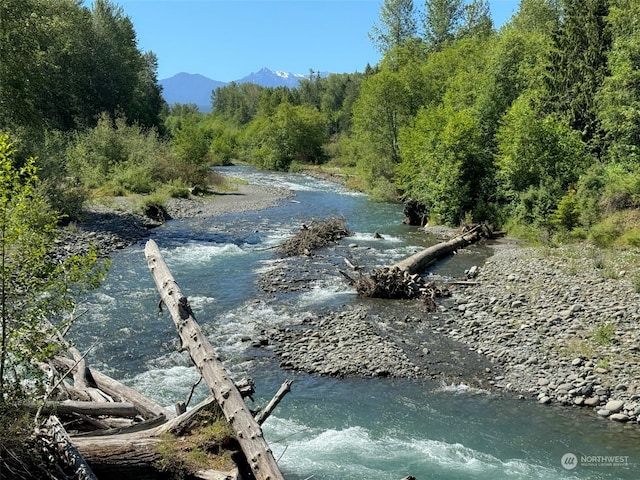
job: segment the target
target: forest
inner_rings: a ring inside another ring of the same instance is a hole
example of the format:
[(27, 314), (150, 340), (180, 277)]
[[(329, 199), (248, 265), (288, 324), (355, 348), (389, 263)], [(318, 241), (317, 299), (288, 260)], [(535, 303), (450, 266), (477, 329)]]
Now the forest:
[(223, 163), (240, 159), (264, 168), (284, 170), (306, 168), (336, 169), (351, 176), (350, 185), (383, 200), (415, 201), (423, 207), (425, 223), (455, 225), (465, 221), (487, 221), (531, 240), (561, 242), (586, 239), (601, 245), (640, 245), (638, 151), (640, 28), (634, 20), (640, 11), (640, 2), (632, 0), (521, 0), (517, 13), (500, 30), (493, 27), (487, 1), (431, 0), (418, 7), (410, 0), (386, 0), (381, 3), (379, 19), (369, 35), (383, 55), (379, 65), (365, 67), (362, 73), (336, 74), (323, 78), (313, 72), (294, 89), (231, 84), (212, 92), (212, 114), (200, 114), (183, 106), (173, 109), (166, 122), (169, 130), (184, 132), (185, 125), (196, 135), (208, 137), (211, 160)]
[(10, 136), (19, 163), (34, 156), (52, 206), (72, 220), (85, 200), (97, 195), (147, 194), (146, 203), (160, 202), (168, 195), (187, 195), (193, 187), (207, 184), (207, 166), (242, 161), (267, 169), (290, 170), (309, 168), (329, 169), (349, 175), (349, 185), (382, 200), (413, 202), (421, 207), (424, 223), (449, 225), (485, 221), (532, 240), (563, 241), (587, 239), (599, 245), (640, 245), (638, 147), (640, 143), (638, 74), (640, 29), (633, 20), (640, 11), (640, 2), (633, 0), (522, 0), (515, 15), (499, 29), (494, 28), (487, 0), (428, 0), (418, 5), (411, 0), (383, 0), (377, 24), (371, 26), (370, 38), (382, 54), (382, 61), (359, 72), (321, 75), (311, 70), (296, 89), (232, 83), (211, 92), (212, 112), (204, 115), (193, 105), (165, 105), (156, 76), (158, 58), (137, 48), (134, 26), (121, 7), (107, 0), (95, 1), (90, 8), (72, 0), (2, 0), (2, 32), (6, 41), (0, 52), (0, 130)]

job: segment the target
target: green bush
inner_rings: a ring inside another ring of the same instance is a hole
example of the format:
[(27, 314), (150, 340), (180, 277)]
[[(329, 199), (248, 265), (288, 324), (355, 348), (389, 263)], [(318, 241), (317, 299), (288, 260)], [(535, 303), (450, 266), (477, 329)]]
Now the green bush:
[(171, 198), (188, 198), (190, 195), (190, 188), (181, 178), (177, 178), (168, 182), (165, 187), (168, 193)]
[(560, 201), (552, 217), (552, 222), (555, 226), (569, 231), (575, 228), (579, 223), (580, 213), (578, 207), (578, 203), (575, 194), (575, 190), (571, 189)]
[(76, 134), (66, 151), (67, 170), (71, 182), (89, 189), (102, 189), (111, 184), (110, 188), (139, 193), (151, 192), (155, 187), (157, 159), (169, 156), (168, 145), (160, 139), (154, 130), (144, 130), (137, 126), (128, 125), (123, 118), (112, 119), (103, 115), (95, 128)]
[(612, 343), (615, 333), (614, 325), (610, 323), (603, 323), (596, 328), (593, 334), (593, 341), (598, 345), (604, 346), (608, 346)]
[(120, 186), (126, 192), (141, 194), (153, 192), (157, 185), (153, 180), (153, 173), (151, 164), (126, 164), (119, 168), (116, 168), (112, 177), (112, 182), (116, 185)]

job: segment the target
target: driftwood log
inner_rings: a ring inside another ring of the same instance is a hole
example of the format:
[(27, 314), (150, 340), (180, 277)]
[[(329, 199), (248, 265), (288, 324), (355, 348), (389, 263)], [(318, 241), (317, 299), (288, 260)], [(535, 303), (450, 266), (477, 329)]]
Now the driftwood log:
[[(215, 402), (214, 398), (209, 398), (187, 412), (161, 425), (153, 424), (152, 420), (141, 423), (138, 432), (133, 428), (124, 428), (119, 431), (104, 432), (100, 431), (86, 435), (80, 434), (72, 437), (72, 441), (82, 456), (100, 478), (117, 478), (121, 480), (129, 480), (168, 478), (171, 468), (167, 467), (167, 442), (175, 442), (178, 448), (189, 435), (197, 421), (197, 417), (202, 411), (210, 409)], [(237, 468), (230, 471), (202, 470), (197, 472), (189, 471), (186, 478), (201, 479), (234, 479), (239, 477)], [(183, 476), (187, 473), (178, 470), (178, 474)]]
[(421, 273), (430, 265), (439, 259), (461, 248), (463, 248), (479, 240), (482, 236), (483, 228), (479, 225), (447, 241), (436, 244), (421, 251), (393, 265), (391, 268), (396, 267), (411, 274)]
[(346, 227), (346, 223), (344, 218), (333, 217), (323, 221), (314, 221), (308, 226), (304, 224), (297, 233), (278, 247), (278, 251), (281, 255), (286, 257), (299, 256), (310, 256), (313, 250), (323, 247), (351, 235), (351, 233)]
[[(135, 390), (92, 368), (84, 367), (84, 374), (90, 378), (94, 386), (111, 397), (116, 402), (125, 402), (134, 405), (136, 409), (142, 417), (149, 419), (163, 416), (169, 419), (174, 417), (173, 413), (157, 403)], [(55, 358), (53, 364), (60, 369), (68, 369), (73, 368), (75, 361), (69, 358), (60, 356)], [(74, 379), (78, 376), (74, 374)]]
[(376, 298), (401, 299), (410, 299), (421, 298), (429, 310), (435, 309), (435, 298), (449, 295), (447, 288), (439, 288), (432, 282), (428, 282), (420, 275), (426, 268), (437, 260), (486, 236), (486, 227), (479, 225), (447, 241), (436, 244), (421, 251), (388, 267), (374, 269), (367, 275), (361, 274), (356, 280), (345, 272), (340, 272), (356, 289), (359, 295)]
[(85, 458), (81, 455), (69, 437), (64, 427), (56, 416), (50, 416), (45, 425), (45, 428), (49, 435), (53, 450), (57, 452), (57, 456), (63, 460), (74, 473), (77, 480), (98, 480)]
[(262, 433), (261, 427), (253, 417), (241, 394), (227, 372), (209, 341), (203, 333), (195, 319), (189, 303), (171, 274), (154, 240), (148, 240), (145, 249), (145, 256), (162, 301), (167, 307), (177, 328), (182, 344), (182, 348), (188, 351), (194, 363), (207, 383), (209, 388), (236, 434), (238, 441), (253, 474), (257, 480), (273, 480), (284, 479)]

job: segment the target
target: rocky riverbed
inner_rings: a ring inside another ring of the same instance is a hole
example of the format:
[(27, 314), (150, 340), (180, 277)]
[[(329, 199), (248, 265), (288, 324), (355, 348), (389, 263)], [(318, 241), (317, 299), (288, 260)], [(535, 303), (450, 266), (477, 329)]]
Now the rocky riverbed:
[[(338, 376), (390, 376), (410, 378), (428, 378), (445, 383), (458, 383), (546, 403), (592, 409), (596, 415), (620, 422), (640, 423), (640, 297), (636, 273), (639, 257), (631, 252), (604, 252), (584, 245), (556, 248), (525, 248), (508, 241), (494, 243), (495, 254), (484, 264), (475, 269), (468, 285), (456, 288), (451, 299), (440, 300), (437, 313), (426, 312), (417, 302), (364, 300), (356, 307), (324, 312), (302, 319), (299, 324), (264, 330), (260, 345), (271, 345), (283, 367), (315, 374)], [(284, 261), (259, 281), (264, 290), (273, 295), (285, 295), (302, 289), (326, 275), (335, 275), (344, 256), (357, 257), (357, 252), (343, 244), (317, 253), (311, 258)]]
[(491, 380), (493, 386), (504, 391), (513, 392), (541, 402), (590, 408), (596, 414), (616, 421), (640, 423), (640, 295), (638, 291), (638, 255), (631, 252), (604, 252), (584, 245), (555, 248), (519, 248), (512, 244), (498, 244), (494, 256), (478, 270), (477, 285), (468, 287), (455, 296), (452, 304), (440, 307), (447, 318), (445, 330), (450, 337), (465, 343), (472, 350), (488, 358), (502, 373)]
[[(429, 313), (416, 301), (363, 301), (339, 311), (324, 311), (302, 318), (298, 324), (266, 329), (253, 344), (271, 349), (284, 367), (321, 375), (344, 376), (387, 376), (431, 379), (445, 383), (462, 383), (487, 390), (519, 396), (543, 403), (588, 408), (601, 417), (621, 422), (640, 424), (640, 298), (639, 255), (629, 252), (605, 252), (585, 246), (553, 248), (523, 248), (505, 241), (494, 244), (495, 254), (483, 265), (479, 265), (472, 285), (457, 287), (452, 298), (438, 301), (438, 312)], [(126, 201), (119, 200), (108, 206), (88, 206), (84, 220), (66, 229), (57, 244), (62, 256), (80, 252), (90, 243), (99, 244), (103, 255), (143, 240), (158, 223), (134, 213)], [(283, 260), (258, 280), (266, 303), (307, 288), (344, 268), (343, 258), (349, 257), (355, 264), (366, 266), (370, 254), (365, 249), (351, 248), (348, 238), (314, 256)], [(241, 184), (236, 193), (186, 200), (172, 200), (166, 208), (172, 218), (206, 217), (272, 206), (292, 195), (288, 190)]]

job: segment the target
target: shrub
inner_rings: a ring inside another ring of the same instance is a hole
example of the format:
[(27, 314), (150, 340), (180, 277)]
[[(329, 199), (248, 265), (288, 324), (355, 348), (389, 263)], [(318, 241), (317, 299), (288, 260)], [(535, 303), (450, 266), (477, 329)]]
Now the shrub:
[(143, 197), (140, 206), (141, 213), (152, 219), (160, 222), (164, 222), (170, 218), (166, 208), (166, 204), (168, 199), (167, 194), (160, 192), (156, 192)]
[(178, 178), (179, 179), (172, 180), (168, 182), (165, 188), (168, 194), (172, 198), (188, 198), (191, 192), (189, 187), (182, 179)]

